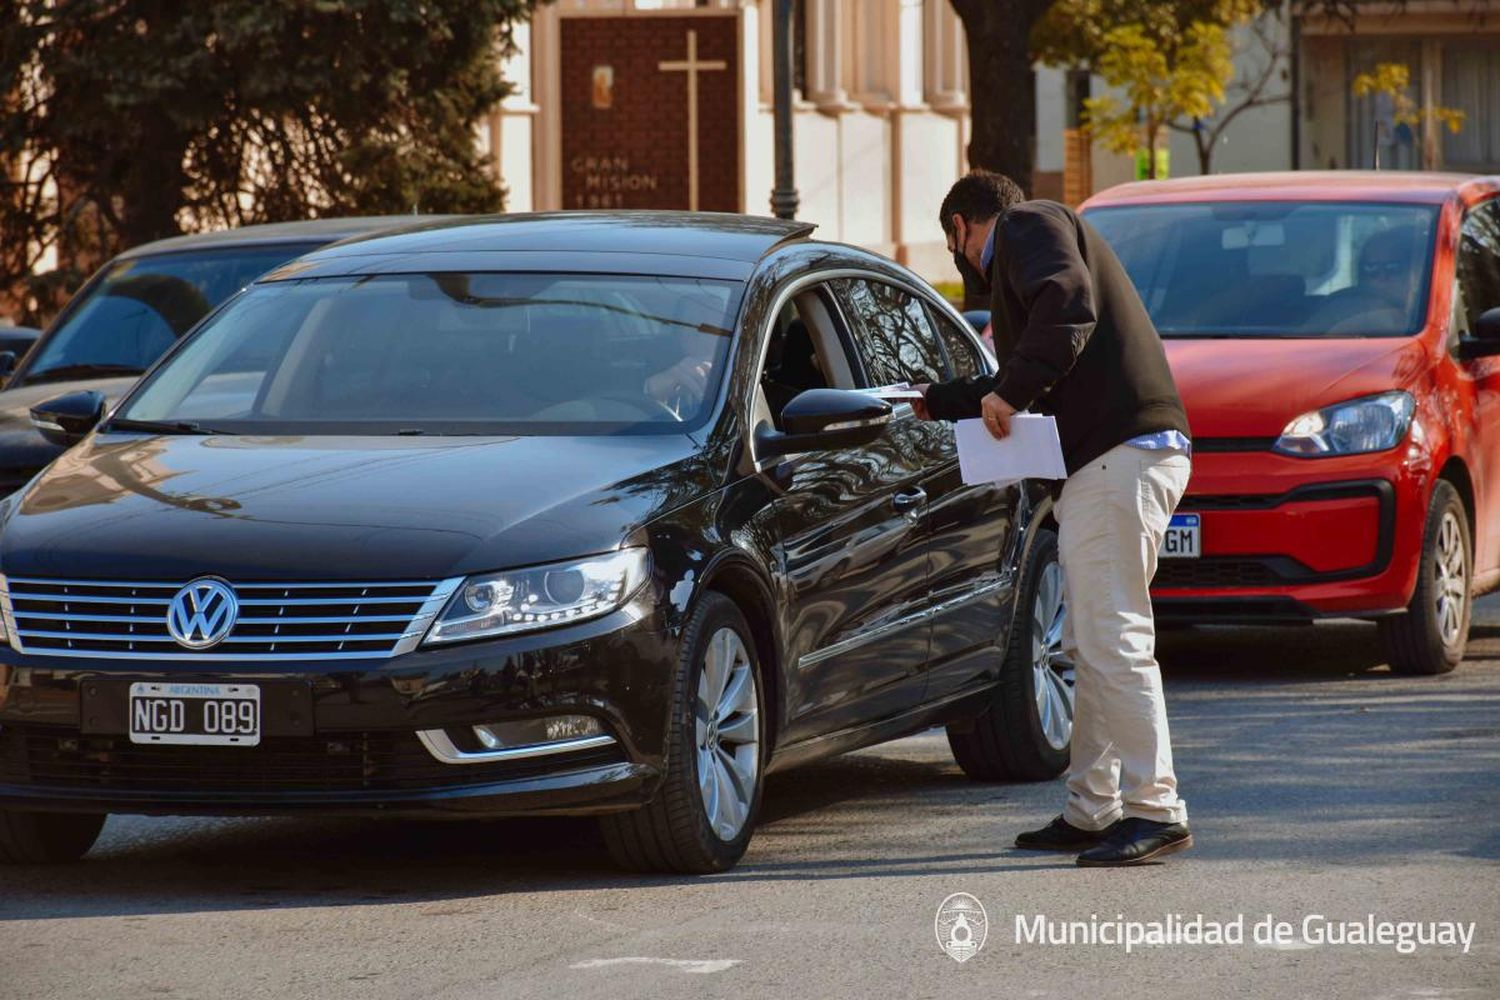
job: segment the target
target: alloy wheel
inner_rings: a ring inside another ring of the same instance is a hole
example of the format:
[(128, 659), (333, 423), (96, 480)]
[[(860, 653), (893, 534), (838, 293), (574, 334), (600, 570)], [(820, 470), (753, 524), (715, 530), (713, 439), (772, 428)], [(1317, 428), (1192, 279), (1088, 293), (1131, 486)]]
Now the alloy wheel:
[(1033, 689), (1041, 730), (1049, 745), (1058, 751), (1068, 746), (1073, 728), (1075, 669), (1062, 650), (1062, 639), (1066, 614), (1063, 592), (1062, 567), (1054, 560), (1046, 565), (1039, 576), (1032, 613), (1032, 647)]
[(716, 836), (725, 841), (733, 840), (742, 830), (753, 804), (760, 760), (757, 677), (744, 641), (734, 629), (725, 627), (714, 633), (707, 645), (699, 677), (695, 710), (698, 784), (705, 813)]
[(1461, 641), (1469, 593), (1467, 550), (1456, 514), (1450, 510), (1445, 512), (1439, 527), (1433, 562), (1434, 585), (1433, 592), (1438, 629), (1444, 648), (1454, 649)]

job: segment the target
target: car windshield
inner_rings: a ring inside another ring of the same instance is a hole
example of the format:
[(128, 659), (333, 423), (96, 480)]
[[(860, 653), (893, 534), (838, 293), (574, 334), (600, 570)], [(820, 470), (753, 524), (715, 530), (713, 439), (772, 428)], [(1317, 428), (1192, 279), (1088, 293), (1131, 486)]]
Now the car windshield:
[(308, 244), (204, 252), (163, 254), (119, 261), (109, 266), (43, 342), (22, 380), (26, 384), (118, 374), (138, 374), (155, 361), (173, 342), (222, 301), (273, 268), (313, 248)]
[(420, 434), (535, 435), (685, 432), (706, 421), (724, 369), (742, 285), (736, 282), (681, 277), (516, 273), (435, 273), (308, 279), (256, 285), (207, 323), (127, 401), (114, 425), (117, 429), (169, 429), (252, 434)]
[(1215, 204), (1159, 204), (1093, 209), (1085, 216), (1115, 250), (1139, 292), (1159, 332), (1165, 337), (1256, 337), (1399, 336), (1417, 333), (1424, 321), (1437, 206), (1340, 202), (1232, 202)]

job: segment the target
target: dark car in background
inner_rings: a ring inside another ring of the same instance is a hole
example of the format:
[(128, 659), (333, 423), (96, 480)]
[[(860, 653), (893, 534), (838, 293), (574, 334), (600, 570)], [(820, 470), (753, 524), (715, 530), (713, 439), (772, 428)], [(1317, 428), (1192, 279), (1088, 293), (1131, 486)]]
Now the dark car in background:
[(0, 373), (11, 371), (34, 345), (41, 331), (31, 327), (11, 325), (0, 325)]
[(1071, 667), (1062, 656), (1061, 576), (1045, 490), (961, 481), (952, 426), (924, 421), (868, 389), (992, 371), (993, 364), (962, 317), (910, 271), (863, 250), (808, 239), (809, 225), (729, 215), (565, 213), (484, 220), (344, 243), (305, 257), (259, 280), (187, 337), (110, 413), (97, 392), (74, 393), (36, 407), (37, 421), (63, 443), (83, 439), (24, 490), (0, 502), (0, 861), (65, 860), (87, 852), (107, 814), (599, 814), (611, 853), (631, 869), (709, 872), (733, 865), (751, 838), (766, 772), (946, 724), (957, 761), (972, 778), (1050, 779), (1066, 766), (1073, 708)]
[(1, 342), (0, 350), (14, 353), (8, 364), (0, 352), (0, 373), (9, 376), (0, 395), (0, 496), (15, 491), (63, 450), (45, 439), (29, 424), (30, 407), (68, 390), (96, 389), (113, 400), (205, 314), (264, 273), (300, 255), (345, 238), (433, 221), (434, 217), (390, 216), (317, 220), (260, 225), (160, 240), (128, 250), (108, 262), (79, 290), (41, 336), (28, 353)]

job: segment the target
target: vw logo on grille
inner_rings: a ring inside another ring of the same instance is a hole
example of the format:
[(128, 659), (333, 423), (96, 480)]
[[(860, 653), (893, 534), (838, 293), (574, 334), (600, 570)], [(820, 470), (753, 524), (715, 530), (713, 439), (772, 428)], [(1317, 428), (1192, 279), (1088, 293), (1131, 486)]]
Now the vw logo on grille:
[(167, 627), (170, 634), (181, 646), (196, 650), (208, 649), (226, 638), (237, 621), (238, 602), (235, 592), (226, 582), (212, 578), (200, 578), (185, 585), (172, 598), (167, 611)]

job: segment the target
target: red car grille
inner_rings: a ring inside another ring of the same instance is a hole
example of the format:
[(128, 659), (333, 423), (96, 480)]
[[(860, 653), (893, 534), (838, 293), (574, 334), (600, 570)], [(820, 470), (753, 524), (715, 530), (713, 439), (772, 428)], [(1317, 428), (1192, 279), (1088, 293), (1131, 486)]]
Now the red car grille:
[(1211, 557), (1193, 560), (1161, 560), (1152, 583), (1153, 588), (1176, 589), (1231, 587), (1263, 587), (1284, 585), (1288, 582), (1262, 561), (1253, 559), (1217, 558)]

